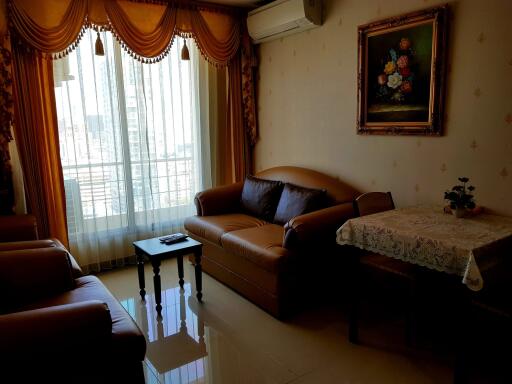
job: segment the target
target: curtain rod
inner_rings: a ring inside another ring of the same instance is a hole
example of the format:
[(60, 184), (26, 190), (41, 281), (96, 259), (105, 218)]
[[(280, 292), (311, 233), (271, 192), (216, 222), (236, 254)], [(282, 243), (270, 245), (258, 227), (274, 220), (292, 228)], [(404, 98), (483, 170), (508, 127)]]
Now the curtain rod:
[(244, 8), (240, 7), (233, 6), (213, 3), (205, 1), (195, 0), (126, 0), (126, 1), (138, 3), (146, 3), (151, 4), (166, 5), (170, 3), (176, 3), (180, 8), (184, 8), (201, 9), (216, 12), (234, 14), (246, 14), (248, 10)]

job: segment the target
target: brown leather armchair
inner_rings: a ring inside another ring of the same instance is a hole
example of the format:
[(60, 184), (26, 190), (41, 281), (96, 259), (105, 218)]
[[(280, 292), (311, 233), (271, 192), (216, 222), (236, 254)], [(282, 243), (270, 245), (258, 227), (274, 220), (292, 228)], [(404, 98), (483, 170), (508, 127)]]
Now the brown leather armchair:
[(144, 382), (142, 363), (145, 355), (146, 343), (143, 334), (125, 310), (98, 278), (91, 276), (82, 276), (80, 269), (73, 258), (61, 244), (54, 240), (40, 240), (38, 241), (6, 243), (0, 244), (0, 286), (3, 297), (0, 303), (0, 360), (4, 366), (24, 367), (23, 372), (16, 372), (25, 380), (32, 375), (40, 382), (42, 378), (54, 382)]
[(185, 222), (185, 226), (190, 236), (203, 243), (203, 270), (243, 295), (273, 315), (279, 317), (286, 315), (292, 307), (304, 300), (306, 292), (311, 290), (311, 286), (327, 276), (326, 272), (336, 269), (333, 263), (324, 268), (325, 262), (334, 263), (336, 258), (336, 230), (349, 218), (354, 216), (352, 201), (359, 194), (355, 189), (336, 179), (316, 171), (297, 167), (275, 167), (256, 174), (258, 178), (295, 184), (303, 187), (326, 190), (329, 202), (326, 208), (294, 217), (283, 226), (249, 215), (242, 210), (240, 202), (244, 182), (210, 189), (196, 194), (197, 215), (189, 218)]

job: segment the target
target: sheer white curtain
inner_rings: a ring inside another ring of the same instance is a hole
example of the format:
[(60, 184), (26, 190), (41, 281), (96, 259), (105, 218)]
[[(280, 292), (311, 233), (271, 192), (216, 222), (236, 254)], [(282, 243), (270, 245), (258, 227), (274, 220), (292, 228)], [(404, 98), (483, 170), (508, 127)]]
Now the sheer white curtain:
[(86, 271), (96, 271), (103, 267), (123, 263), (126, 257), (133, 254), (132, 241), (157, 236), (183, 230), (183, 219), (195, 213), (193, 198), (196, 192), (210, 185), (209, 174), (202, 169), (202, 164), (209, 164), (208, 150), (202, 147), (208, 132), (200, 128), (199, 67), (204, 65), (194, 45), (190, 43), (191, 61), (181, 61), (182, 39), (176, 39), (168, 57), (156, 64), (142, 64), (128, 55), (108, 32), (102, 33), (105, 56), (94, 55), (95, 32), (91, 31), (85, 35), (78, 48), (65, 59), (55, 60), (54, 69), (61, 155), (66, 193), (68, 227), (71, 251)]

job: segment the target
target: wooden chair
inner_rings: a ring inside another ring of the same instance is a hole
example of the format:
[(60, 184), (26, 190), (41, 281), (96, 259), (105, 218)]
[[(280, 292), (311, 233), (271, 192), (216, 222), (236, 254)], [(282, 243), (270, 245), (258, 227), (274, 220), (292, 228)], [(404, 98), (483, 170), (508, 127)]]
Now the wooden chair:
[(498, 264), (484, 271), (484, 287), (479, 291), (469, 293), (470, 308), (472, 312), (473, 317), (483, 316), (497, 322), (503, 322), (508, 325), (506, 327), (512, 337), (512, 259), (507, 257), (512, 255), (504, 255), (504, 260)]
[[(459, 321), (459, 332), (458, 347), (456, 351), (454, 378), (454, 384), (465, 384), (469, 382), (473, 365), (478, 364), (482, 368), (480, 357), (474, 358), (474, 350), (481, 351), (488, 359), (487, 363), (492, 362), (493, 367), (486, 367), (497, 377), (501, 377), (500, 382), (511, 382), (512, 376), (509, 369), (510, 347), (512, 340), (512, 263), (507, 260), (486, 277), (486, 283), (481, 291), (472, 294), (468, 302), (469, 306), (466, 311), (466, 322)], [(467, 336), (474, 333), (472, 337)]]
[(364, 216), (381, 212), (395, 209), (395, 207), (391, 193), (392, 192), (369, 192), (361, 195), (356, 198), (353, 203), (354, 209), (356, 216)]
[[(349, 319), (349, 341), (353, 343), (358, 343), (358, 317), (359, 295), (360, 288), (363, 280), (361, 269), (367, 269), (381, 271), (385, 276), (389, 275), (404, 282), (408, 287), (408, 303), (406, 329), (406, 336), (407, 344), (411, 345), (414, 332), (413, 328), (413, 307), (414, 303), (416, 279), (415, 272), (416, 267), (412, 264), (386, 256), (366, 251), (361, 251), (354, 260), (353, 286), (354, 290)], [(394, 209), (395, 207), (392, 196), (390, 192), (370, 192), (361, 195), (354, 200), (354, 210), (357, 216), (364, 216)]]

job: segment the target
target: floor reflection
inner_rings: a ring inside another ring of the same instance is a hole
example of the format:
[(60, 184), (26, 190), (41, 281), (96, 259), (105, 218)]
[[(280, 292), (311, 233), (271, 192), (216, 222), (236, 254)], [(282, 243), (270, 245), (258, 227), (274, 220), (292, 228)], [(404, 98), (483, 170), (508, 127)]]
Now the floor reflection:
[[(355, 346), (349, 343), (346, 338), (347, 325), (345, 311), (331, 306), (307, 309), (288, 321), (278, 321), (205, 273), (203, 279), (206, 295), (204, 302), (200, 304), (195, 297), (194, 280), (194, 268), (188, 264), (185, 268), (185, 281), (191, 281), (181, 293), (178, 284), (176, 259), (167, 259), (162, 264), (162, 318), (159, 322), (156, 316), (154, 295), (149, 285), (145, 303), (141, 302), (137, 284), (137, 269), (125, 268), (102, 274), (101, 279), (121, 302), (143, 331), (147, 341), (147, 352), (144, 364), (147, 383), (154, 384), (208, 383), (213, 384), (286, 384), (349, 383), (413, 383), (418, 384), (447, 383), (451, 381), (452, 367), (450, 362), (446, 364), (435, 358), (389, 352), (382, 348), (372, 348), (367, 345)], [(364, 328), (366, 341), (387, 339), (396, 346), (404, 327), (388, 324), (382, 329)], [(151, 281), (153, 272), (149, 265), (145, 268), (146, 280)]]
[(206, 382), (205, 375), (208, 363), (207, 358), (208, 354), (205, 339), (205, 327), (201, 318), (194, 314), (186, 303), (191, 295), (191, 284), (185, 284), (183, 291), (178, 287), (166, 289), (162, 293), (162, 318), (156, 318), (154, 295), (147, 295), (145, 303), (133, 298), (121, 301), (122, 304), (136, 321), (145, 334), (147, 341), (146, 363), (149, 369), (158, 377), (157, 381), (148, 374), (148, 383), (199, 383)]
[[(234, 383), (263, 384), (276, 382), (275, 377), (289, 379), (290, 372), (279, 372), (283, 369), (265, 353), (260, 353), (248, 343), (243, 341), (232, 327), (221, 318), (205, 309), (196, 299), (190, 284), (186, 283), (183, 291), (178, 287), (162, 290), (162, 318), (157, 317), (154, 294), (147, 294), (145, 304), (137, 297), (121, 300), (121, 303), (135, 320), (143, 332), (147, 341), (146, 364), (146, 383), (153, 384), (217, 383), (224, 384)], [(267, 367), (263, 371), (260, 367)]]

